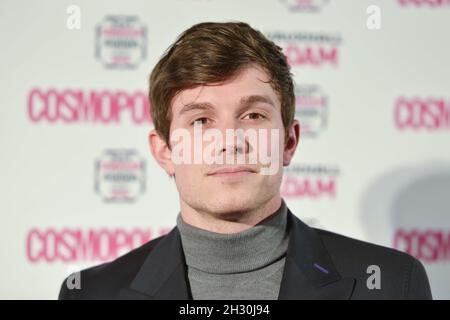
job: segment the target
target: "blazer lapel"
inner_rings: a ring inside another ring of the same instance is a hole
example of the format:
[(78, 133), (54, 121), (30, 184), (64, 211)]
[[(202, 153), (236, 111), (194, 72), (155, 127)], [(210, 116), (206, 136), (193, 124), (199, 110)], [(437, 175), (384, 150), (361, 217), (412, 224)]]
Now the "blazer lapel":
[(170, 300), (185, 300), (192, 299), (190, 292), (187, 275), (187, 269), (181, 244), (180, 236), (176, 226), (158, 243), (146, 259), (144, 263), (129, 287), (121, 290), (120, 295), (120, 299), (147, 299)]
[(332, 261), (318, 234), (299, 219), (288, 209), (288, 214), (289, 242), (284, 271), (280, 287), (279, 300), (302, 299), (349, 299), (353, 291), (355, 279), (349, 278), (341, 278)]

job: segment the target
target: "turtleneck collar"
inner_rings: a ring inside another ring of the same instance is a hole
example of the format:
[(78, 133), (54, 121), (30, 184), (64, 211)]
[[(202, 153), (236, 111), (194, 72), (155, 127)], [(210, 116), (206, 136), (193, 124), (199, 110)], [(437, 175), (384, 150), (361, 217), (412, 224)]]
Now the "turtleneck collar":
[(232, 234), (225, 234), (217, 233), (201, 229), (186, 223), (182, 218), (180, 212), (177, 217), (177, 227), (180, 233), (182, 245), (186, 260), (186, 264), (190, 267), (198, 269), (205, 272), (216, 274), (225, 274), (247, 272), (262, 268), (280, 259), (285, 256), (288, 244), (287, 219), (287, 208), (283, 198), (280, 208), (267, 218), (251, 228), (244, 231)]

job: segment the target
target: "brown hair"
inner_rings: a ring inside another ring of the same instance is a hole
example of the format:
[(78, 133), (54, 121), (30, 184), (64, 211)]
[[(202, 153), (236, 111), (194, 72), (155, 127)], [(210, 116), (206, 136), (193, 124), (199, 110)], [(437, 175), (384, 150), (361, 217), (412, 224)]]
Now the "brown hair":
[(184, 31), (166, 51), (154, 68), (150, 76), (149, 86), (150, 84), (149, 96), (151, 108), (151, 114), (156, 131), (169, 143), (170, 125), (172, 117), (171, 104), (176, 94), (183, 90), (197, 86), (223, 82), (233, 77), (244, 67), (254, 62), (270, 75), (269, 83), (277, 93), (281, 103), (281, 113), (286, 135), (294, 120), (295, 108), (295, 102), (294, 87), (289, 65), (280, 47), (268, 39), (259, 31), (242, 22), (233, 22), (219, 23), (207, 22), (197, 24)]

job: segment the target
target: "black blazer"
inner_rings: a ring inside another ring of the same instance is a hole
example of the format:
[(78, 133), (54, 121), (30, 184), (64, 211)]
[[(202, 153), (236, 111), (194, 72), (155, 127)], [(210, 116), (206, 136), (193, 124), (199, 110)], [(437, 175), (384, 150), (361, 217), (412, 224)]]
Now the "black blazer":
[[(430, 288), (424, 267), (418, 260), (403, 252), (349, 238), (341, 235), (309, 227), (288, 210), (288, 228), (290, 237), (282, 280), (278, 299), (432, 299)], [(111, 262), (81, 271), (80, 277), (81, 289), (67, 289), (66, 281), (63, 282), (58, 299), (192, 299), (180, 237), (179, 230), (175, 226), (167, 235), (157, 238)], [(380, 269), (381, 288), (368, 289), (367, 280), (371, 275), (366, 269), (371, 265), (377, 265)]]

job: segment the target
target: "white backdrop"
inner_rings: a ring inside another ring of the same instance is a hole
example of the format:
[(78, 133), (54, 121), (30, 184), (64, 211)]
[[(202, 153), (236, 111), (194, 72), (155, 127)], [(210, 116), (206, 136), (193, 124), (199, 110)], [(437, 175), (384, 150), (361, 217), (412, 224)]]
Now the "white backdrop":
[[(294, 162), (286, 172), (282, 192), (289, 206), (297, 216), (314, 226), (406, 251), (421, 259), (427, 269), (435, 298), (450, 298), (450, 82), (448, 75), (450, 68), (450, 2), (428, 0), (338, 0), (298, 1), (294, 0), (226, 1), (213, 0), (123, 1), (47, 1), (0, 0), (1, 61), (0, 86), (0, 145), (1, 151), (0, 298), (55, 299), (65, 276), (71, 271), (111, 259), (171, 229), (179, 209), (176, 188), (151, 157), (146, 140), (152, 125), (148, 116), (147, 87), (149, 73), (164, 51), (183, 30), (198, 22), (240, 20), (249, 23), (283, 47), (295, 74), (298, 116), (304, 131)], [(381, 30), (367, 28), (367, 7), (376, 4), (381, 12)], [(71, 29), (75, 20), (77, 7), (80, 11), (80, 29)]]

